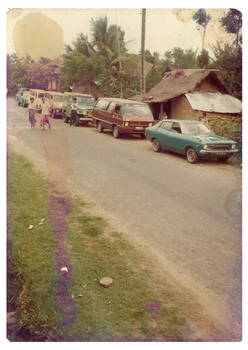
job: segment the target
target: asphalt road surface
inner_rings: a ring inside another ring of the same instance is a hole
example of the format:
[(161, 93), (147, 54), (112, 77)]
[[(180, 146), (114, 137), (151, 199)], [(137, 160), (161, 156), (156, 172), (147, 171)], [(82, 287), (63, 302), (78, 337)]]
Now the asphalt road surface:
[(118, 219), (123, 230), (145, 244), (158, 258), (161, 264), (161, 269), (165, 269), (177, 280), (179, 285), (192, 289), (199, 299), (214, 316), (225, 322), (234, 338), (239, 337), (241, 318), (241, 252), (242, 246), (241, 223), (241, 170), (230, 165), (211, 161), (203, 161), (194, 165), (188, 163), (185, 158), (168, 152), (154, 153), (149, 141), (133, 136), (114, 139), (110, 132), (99, 133), (94, 127), (70, 127), (61, 120), (52, 120), (52, 130), (44, 132), (47, 142), (40, 130), (31, 130), (28, 121), (25, 109), (17, 106), (16, 100), (8, 98), (8, 143), (20, 141), (40, 159), (45, 158), (44, 142), (49, 144), (49, 150), (60, 173), (63, 174), (63, 156), (71, 165), (72, 171), (70, 177), (71, 182), (89, 194), (94, 201), (112, 217)]

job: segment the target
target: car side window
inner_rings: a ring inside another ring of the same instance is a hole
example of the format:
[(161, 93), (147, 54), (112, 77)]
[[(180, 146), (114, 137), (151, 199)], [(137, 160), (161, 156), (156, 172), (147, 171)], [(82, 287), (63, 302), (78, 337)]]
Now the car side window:
[(108, 107), (107, 110), (107, 111), (111, 113), (114, 112), (116, 104), (113, 102), (111, 102)]
[(100, 100), (96, 103), (95, 108), (95, 109), (102, 110), (106, 110), (107, 106), (109, 105), (109, 101), (107, 100)]
[(121, 106), (120, 105), (116, 105), (115, 107), (115, 111), (114, 109), (115, 113), (120, 114), (121, 108)]
[(172, 127), (172, 131), (178, 133), (182, 133), (180, 125), (178, 122), (173, 122)]
[(164, 121), (160, 126), (161, 128), (167, 130), (167, 131), (171, 131), (172, 122)]

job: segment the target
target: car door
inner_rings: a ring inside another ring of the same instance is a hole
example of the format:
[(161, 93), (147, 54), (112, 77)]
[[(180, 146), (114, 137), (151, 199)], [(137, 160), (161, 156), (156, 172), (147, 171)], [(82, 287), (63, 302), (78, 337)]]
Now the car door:
[(180, 122), (173, 122), (171, 126), (171, 130), (169, 131), (168, 140), (168, 146), (170, 150), (179, 153), (184, 153), (184, 146), (185, 142), (184, 135), (183, 135), (181, 127)]
[(160, 144), (163, 149), (170, 149), (170, 146), (169, 139), (171, 131), (172, 123), (171, 121), (163, 121), (156, 129), (156, 137), (159, 141)]

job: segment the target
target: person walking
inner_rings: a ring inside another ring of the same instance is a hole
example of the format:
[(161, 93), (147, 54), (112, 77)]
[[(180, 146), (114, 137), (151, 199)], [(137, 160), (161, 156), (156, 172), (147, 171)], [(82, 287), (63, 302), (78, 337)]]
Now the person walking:
[(70, 126), (74, 124), (76, 119), (77, 111), (76, 113), (78, 106), (77, 99), (75, 98), (73, 98), (73, 101), (71, 105), (70, 121)]
[(40, 126), (41, 126), (43, 131), (45, 131), (45, 127), (47, 123), (49, 127), (49, 129), (51, 129), (51, 125), (49, 120), (50, 112), (50, 104), (47, 100), (46, 102), (45, 96), (42, 97), (41, 110), (41, 117)]
[(36, 120), (35, 115), (37, 112), (36, 105), (34, 101), (35, 101), (34, 97), (31, 96), (30, 99), (30, 103), (29, 101), (27, 112), (28, 110), (29, 116), (29, 120), (31, 127), (31, 128), (35, 128), (35, 125), (37, 121)]

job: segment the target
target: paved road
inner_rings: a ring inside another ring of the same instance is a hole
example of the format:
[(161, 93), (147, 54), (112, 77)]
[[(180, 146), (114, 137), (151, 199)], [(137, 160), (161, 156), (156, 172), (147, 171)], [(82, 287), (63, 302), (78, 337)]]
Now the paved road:
[[(163, 265), (181, 284), (191, 288), (198, 294), (205, 305), (228, 323), (233, 322), (233, 332), (239, 334), (238, 326), (241, 316), (241, 240), (240, 191), (241, 177), (240, 170), (229, 165), (215, 162), (203, 161), (195, 165), (189, 164), (183, 157), (168, 153), (153, 153), (150, 142), (134, 137), (115, 139), (107, 132), (101, 134), (91, 127), (71, 128), (60, 120), (53, 120), (52, 130), (47, 132), (47, 137), (54, 140), (54, 148), (50, 150), (54, 155), (54, 162), (63, 155), (63, 147), (69, 150), (73, 174), (71, 179), (84, 191), (88, 192), (95, 202), (111, 215), (119, 220), (128, 232), (136, 237), (152, 249)], [(44, 158), (44, 150), (38, 132), (30, 129), (22, 107), (18, 107), (14, 99), (8, 99), (8, 134), (22, 140), (31, 149)], [(56, 146), (56, 141), (62, 134), (65, 141)]]

